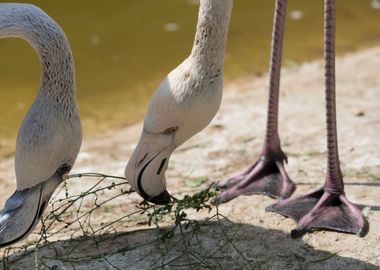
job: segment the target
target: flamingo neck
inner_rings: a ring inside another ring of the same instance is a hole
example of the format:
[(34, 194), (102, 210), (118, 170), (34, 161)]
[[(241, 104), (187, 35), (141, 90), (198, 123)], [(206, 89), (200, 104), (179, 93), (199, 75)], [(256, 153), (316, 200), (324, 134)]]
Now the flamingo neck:
[(232, 10), (233, 0), (201, 0), (200, 5), (195, 38), (191, 54), (191, 58), (198, 69), (205, 70), (220, 70), (221, 73), (223, 69), (225, 45), (226, 46), (228, 28)]
[(74, 65), (71, 51), (66, 37), (61, 27), (39, 8), (35, 6), (27, 4), (12, 4), (0, 3), (0, 38), (20, 38), (26, 40), (36, 51), (40, 59), (42, 73), (41, 78), (40, 92), (37, 98), (53, 98), (56, 102), (68, 104), (75, 104), (75, 90)]

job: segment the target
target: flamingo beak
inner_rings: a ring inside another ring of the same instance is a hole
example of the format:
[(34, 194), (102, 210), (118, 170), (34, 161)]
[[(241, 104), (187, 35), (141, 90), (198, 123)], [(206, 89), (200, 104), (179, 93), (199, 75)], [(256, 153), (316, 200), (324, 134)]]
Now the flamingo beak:
[(151, 197), (146, 200), (154, 204), (159, 205), (163, 205), (167, 204), (171, 201), (171, 197), (167, 190), (166, 190), (157, 196)]
[(141, 169), (138, 175), (137, 180), (137, 191), (145, 200), (155, 204), (163, 205), (169, 203), (171, 199), (171, 197), (166, 188), (160, 193), (158, 195), (150, 196), (148, 191), (145, 190), (142, 184), (144, 180), (148, 179), (150, 184), (155, 183), (159, 183), (159, 186), (166, 186), (165, 174), (167, 163), (168, 158), (159, 156), (166, 151), (162, 150), (155, 154)]
[(62, 176), (57, 173), (55, 173), (51, 178), (33, 187), (22, 190), (16, 190), (6, 202), (4, 207), (0, 212), (0, 248), (3, 247), (8, 246), (21, 240), (28, 236), (34, 229), (37, 225), (47, 205), (49, 200), (56, 188), (63, 180)]

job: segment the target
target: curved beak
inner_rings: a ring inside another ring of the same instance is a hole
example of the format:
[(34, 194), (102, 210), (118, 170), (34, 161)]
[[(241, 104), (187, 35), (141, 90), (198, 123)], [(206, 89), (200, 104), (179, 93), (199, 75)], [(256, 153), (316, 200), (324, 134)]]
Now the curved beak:
[(50, 179), (30, 188), (22, 190), (16, 190), (10, 198), (6, 202), (4, 208), (0, 212), (0, 247), (4, 247), (12, 244), (28, 236), (34, 229), (38, 223), (46, 207), (49, 200), (56, 188), (63, 180), (62, 176), (56, 173)]
[(169, 193), (165, 190), (165, 191), (158, 195), (153, 197), (150, 197), (147, 199), (146, 200), (157, 205), (163, 205), (167, 204), (171, 201), (171, 197)]
[(166, 181), (165, 174), (170, 156), (173, 151), (173, 148), (167, 145), (140, 142), (136, 148), (129, 161), (126, 168), (125, 173), (127, 180), (140, 196), (144, 198), (147, 201), (156, 204), (166, 204), (171, 201), (171, 197), (166, 189)]
[[(147, 201), (152, 203), (161, 205), (169, 203), (171, 199), (170, 195), (165, 188), (166, 184), (165, 173), (167, 166), (167, 162), (168, 158), (163, 157), (165, 153), (165, 149), (160, 151), (147, 161), (145, 165), (141, 169), (138, 174), (137, 181), (137, 193), (141, 195)], [(142, 183), (148, 176), (149, 182), (153, 188), (152, 184), (156, 186), (155, 189), (163, 188), (163, 191), (157, 195), (151, 196), (146, 192), (152, 193), (151, 191), (145, 190)]]

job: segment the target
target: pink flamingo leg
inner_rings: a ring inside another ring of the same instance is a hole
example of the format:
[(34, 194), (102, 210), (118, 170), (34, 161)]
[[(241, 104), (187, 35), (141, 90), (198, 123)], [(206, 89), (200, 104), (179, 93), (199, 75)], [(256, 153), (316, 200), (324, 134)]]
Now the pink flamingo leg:
[(307, 232), (324, 229), (356, 234), (361, 237), (366, 236), (370, 226), (359, 208), (348, 200), (344, 192), (344, 184), (340, 168), (339, 160), (337, 136), (336, 113), (335, 88), (335, 0), (325, 0), (325, 64), (326, 110), (327, 136), (328, 157), (327, 172), (326, 180), (323, 188), (308, 194), (287, 199), (279, 202), (267, 208), (267, 211), (272, 211), (291, 218), (297, 222), (296, 228), (291, 231), (292, 238), (301, 236)]
[(272, 47), (270, 67), (270, 83), (267, 122), (267, 130), (264, 145), (259, 160), (256, 162), (245, 171), (229, 179), (223, 181), (218, 184), (218, 188), (224, 191), (219, 195), (215, 201), (218, 204), (227, 202), (240, 195), (247, 195), (260, 193), (277, 198), (287, 198), (295, 191), (295, 185), (286, 173), (284, 166), (287, 159), (281, 148), (278, 132), (278, 115), (279, 93), (280, 78), (281, 62), (285, 24), (287, 0), (276, 0), (273, 32), (272, 41)]

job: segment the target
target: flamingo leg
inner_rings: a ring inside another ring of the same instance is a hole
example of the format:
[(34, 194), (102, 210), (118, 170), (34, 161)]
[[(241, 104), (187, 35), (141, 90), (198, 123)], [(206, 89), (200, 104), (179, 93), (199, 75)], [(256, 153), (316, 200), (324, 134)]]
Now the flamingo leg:
[(270, 66), (270, 83), (266, 135), (264, 145), (259, 159), (245, 171), (229, 179), (223, 181), (218, 184), (218, 188), (224, 191), (214, 201), (219, 204), (227, 202), (240, 195), (247, 195), (260, 193), (277, 198), (287, 198), (295, 191), (295, 185), (286, 173), (284, 165), (287, 161), (286, 154), (282, 152), (278, 130), (278, 115), (279, 93), (281, 63), (286, 14), (287, 0), (276, 0), (272, 40), (272, 46)]
[(325, 0), (325, 71), (326, 111), (328, 159), (326, 180), (323, 188), (308, 194), (287, 199), (268, 207), (266, 211), (272, 211), (291, 218), (297, 222), (297, 227), (291, 231), (291, 237), (298, 237), (310, 231), (323, 229), (356, 234), (361, 237), (366, 236), (370, 226), (359, 208), (347, 199), (344, 190), (344, 183), (340, 169), (339, 160), (337, 136), (336, 113), (335, 88), (335, 0)]

